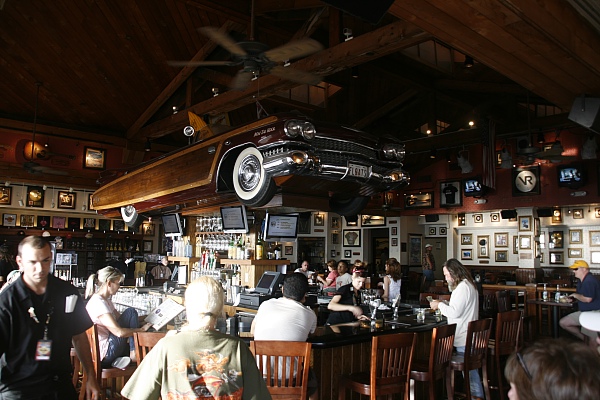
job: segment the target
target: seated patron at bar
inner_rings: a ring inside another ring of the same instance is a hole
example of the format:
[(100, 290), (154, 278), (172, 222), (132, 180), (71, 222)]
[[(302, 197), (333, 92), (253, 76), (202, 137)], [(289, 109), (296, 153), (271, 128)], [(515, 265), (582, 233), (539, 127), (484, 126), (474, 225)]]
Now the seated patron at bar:
[(581, 326), (579, 319), (582, 312), (600, 310), (600, 282), (594, 275), (589, 272), (589, 266), (587, 262), (583, 260), (577, 260), (569, 268), (574, 271), (574, 274), (578, 281), (576, 289), (576, 293), (571, 294), (569, 297), (571, 301), (577, 300), (578, 310), (564, 317), (560, 321), (560, 326), (564, 329), (578, 338), (585, 341), (588, 336), (588, 343), (595, 351), (596, 347), (595, 340), (596, 334)]
[(311, 271), (309, 268), (309, 262), (306, 260), (304, 260), (301, 265), (302, 266), (298, 268), (293, 272), (296, 273), (300, 273), (304, 275), (308, 278), (312, 278), (314, 271)]
[(121, 392), (125, 398), (132, 400), (179, 399), (194, 399), (198, 398), (268, 400), (271, 396), (249, 348), (241, 339), (215, 331), (217, 319), (223, 312), (223, 290), (221, 284), (209, 276), (202, 276), (187, 287), (185, 294), (186, 313), (188, 322), (182, 329), (161, 339), (142, 361)]
[(363, 267), (355, 267), (353, 271), (351, 284), (342, 286), (334, 295), (328, 305), (328, 309), (331, 311), (326, 323), (328, 325), (332, 325), (351, 322), (358, 320), (370, 320), (367, 316), (363, 315), (363, 311), (360, 306), (361, 302), (361, 296), (360, 292), (364, 285), (366, 278), (366, 269)]
[(328, 273), (328, 277), (324, 278), (320, 276), (317, 276), (318, 281), (322, 283), (324, 292), (335, 292), (336, 288), (336, 280), (338, 276), (337, 265), (334, 259), (327, 262)]
[(135, 362), (135, 347), (133, 337), (133, 332), (147, 331), (152, 325), (148, 323), (139, 328), (139, 319), (137, 311), (131, 307), (127, 308), (122, 314), (117, 311), (111, 299), (119, 289), (124, 276), (120, 270), (111, 266), (107, 266), (88, 278), (85, 296), (89, 299), (86, 308), (90, 317), (98, 329), (98, 337), (102, 367), (107, 369), (117, 357), (128, 356)]
[(385, 266), (385, 270), (386, 274), (384, 278), (383, 285), (383, 293), (382, 297), (384, 301), (392, 301), (397, 298), (399, 299), (401, 287), (401, 267), (399, 262), (395, 258), (391, 258), (386, 261)]
[(348, 271), (348, 266), (346, 262), (341, 260), (338, 264), (338, 273), (339, 275), (336, 280), (336, 289), (338, 289), (342, 286), (350, 284), (352, 281), (352, 276)]
[[(469, 271), (456, 259), (448, 259), (443, 266), (443, 272), (449, 288), (452, 293), (448, 304), (437, 300), (430, 301), (430, 307), (434, 310), (439, 309), (443, 315), (447, 317), (447, 324), (457, 324), (454, 343), (457, 353), (464, 354), (466, 342), (468, 326), (469, 322), (474, 321), (478, 319), (479, 304), (479, 298), (478, 293)], [(484, 399), (483, 388), (478, 370), (469, 371), (470, 388), (473, 399)]]
[[(315, 314), (310, 308), (303, 305), (308, 288), (308, 279), (301, 273), (294, 273), (286, 277), (282, 289), (282, 297), (265, 301), (260, 305), (251, 327), (251, 331), (255, 340), (300, 341), (306, 341), (309, 335), (315, 332), (317, 325), (317, 318)], [(316, 376), (311, 368), (308, 384), (308, 394), (310, 400), (318, 399)]]
[(505, 366), (504, 373), (510, 385), (508, 396), (510, 400), (597, 400), (600, 395), (600, 357), (596, 354), (590, 352), (588, 347), (578, 342), (570, 342), (563, 339), (549, 339), (536, 342), (509, 357)]

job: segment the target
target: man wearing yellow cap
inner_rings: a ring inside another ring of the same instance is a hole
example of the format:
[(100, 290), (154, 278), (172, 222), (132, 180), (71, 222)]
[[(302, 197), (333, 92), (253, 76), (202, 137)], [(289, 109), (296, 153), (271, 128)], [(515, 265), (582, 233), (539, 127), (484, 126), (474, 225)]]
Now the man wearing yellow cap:
[(596, 348), (595, 338), (596, 333), (582, 327), (579, 318), (582, 312), (589, 311), (600, 310), (600, 281), (589, 272), (589, 266), (587, 262), (583, 260), (577, 260), (569, 268), (574, 271), (574, 275), (579, 281), (577, 284), (576, 292), (568, 297), (572, 300), (578, 300), (578, 307), (579, 311), (570, 314), (562, 318), (559, 323), (561, 327), (575, 336), (583, 340), (587, 336), (592, 338), (589, 342), (590, 347)]

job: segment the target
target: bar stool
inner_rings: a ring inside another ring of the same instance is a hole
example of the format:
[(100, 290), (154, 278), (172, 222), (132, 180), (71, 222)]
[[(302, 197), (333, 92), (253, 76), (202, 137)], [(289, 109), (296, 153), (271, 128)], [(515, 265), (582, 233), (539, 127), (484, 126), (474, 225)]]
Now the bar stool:
[(140, 364), (143, 359), (148, 353), (156, 344), (156, 343), (167, 334), (163, 332), (134, 332), (135, 354), (136, 352), (137, 363)]
[(499, 313), (508, 311), (512, 309), (512, 306), (510, 305), (509, 298), (509, 294), (507, 290), (499, 290), (494, 294), (496, 295), (497, 305), (497, 309)]
[(455, 389), (454, 384), (454, 375), (455, 371), (461, 371), (465, 372), (465, 376), (466, 400), (472, 400), (469, 381), (469, 371), (481, 368), (485, 398), (491, 399), (489, 387), (487, 368), (487, 356), (492, 323), (492, 318), (480, 319), (482, 320), (471, 321), (468, 326), (465, 350), (464, 355), (456, 355), (452, 357), (448, 370), (447, 389), (449, 399), (453, 399)]
[(358, 393), (369, 396), (370, 400), (375, 400), (378, 395), (390, 395), (396, 393), (404, 393), (404, 400), (409, 400), (410, 376), (413, 355), (416, 339), (416, 333), (398, 333), (372, 337), (370, 371), (354, 373), (342, 376), (339, 381), (339, 400), (345, 400), (346, 388)]
[(428, 359), (415, 359), (412, 369), (410, 373), (410, 378), (416, 381), (425, 382), (430, 382), (429, 387), (429, 400), (436, 400), (435, 391), (435, 381), (446, 378), (449, 365), (452, 355), (456, 328), (456, 324), (445, 325), (433, 329), (430, 350)]
[(505, 400), (506, 396), (503, 379), (503, 370), (501, 361), (501, 357), (507, 356), (518, 350), (521, 338), (522, 322), (522, 313), (518, 310), (513, 311), (499, 312), (497, 315), (496, 324), (495, 339), (489, 339), (489, 348), (490, 354), (493, 358), (492, 363), (492, 375), (496, 376), (498, 385), (497, 387), (500, 393), (500, 398)]

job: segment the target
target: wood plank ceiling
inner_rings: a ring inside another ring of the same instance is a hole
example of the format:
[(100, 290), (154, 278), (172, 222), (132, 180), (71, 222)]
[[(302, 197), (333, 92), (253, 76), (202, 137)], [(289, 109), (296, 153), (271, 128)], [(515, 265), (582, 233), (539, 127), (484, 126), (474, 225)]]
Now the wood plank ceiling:
[[(242, 124), (256, 117), (256, 99), (270, 112), (299, 109), (315, 117), (356, 126), (376, 135), (392, 135), (408, 142), (408, 151), (416, 157), (434, 146), (440, 149), (477, 142), (478, 131), (462, 131), (467, 119), (485, 116), (495, 120), (500, 134), (509, 135), (533, 129), (558, 129), (572, 124), (566, 117), (576, 95), (600, 95), (600, 38), (597, 2), (586, 0), (495, 0), (396, 0), (376, 26), (317, 0), (255, 0), (255, 23), (251, 25), (251, 0), (166, 0), (76, 1), (66, 0), (4, 0), (0, 13), (0, 146), (7, 134), (32, 131), (36, 82), (41, 82), (36, 132), (43, 135), (94, 141), (141, 151), (148, 137), (159, 150), (175, 149), (187, 143), (181, 132), (187, 121), (187, 112), (173, 113), (173, 107), (213, 116), (228, 111), (232, 124)], [(258, 77), (245, 91), (228, 91), (228, 84), (240, 67), (172, 67), (169, 60), (228, 60), (229, 53), (198, 31), (202, 26), (215, 26), (238, 41), (249, 36), (253, 27), (255, 39), (275, 48), (294, 38), (310, 37), (322, 43), (324, 50), (292, 63), (292, 67), (321, 75), (320, 93), (326, 93), (322, 104), (310, 104), (289, 98), (292, 90), (298, 93), (298, 84), (269, 75)], [(421, 126), (444, 120), (448, 134), (426, 139), (418, 130)], [(524, 104), (528, 103), (556, 107), (545, 119), (525, 111)], [(464, 68), (465, 55), (475, 59), (473, 68)], [(344, 41), (343, 29), (350, 28), (354, 39)], [(213, 97), (212, 88), (219, 88), (220, 96)], [(447, 62), (441, 50), (447, 50)]]

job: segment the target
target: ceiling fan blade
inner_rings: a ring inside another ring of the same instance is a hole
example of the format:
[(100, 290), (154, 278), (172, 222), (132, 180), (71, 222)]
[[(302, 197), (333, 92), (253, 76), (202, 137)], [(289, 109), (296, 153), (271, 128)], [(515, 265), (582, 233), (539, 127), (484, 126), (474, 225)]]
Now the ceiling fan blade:
[(234, 62), (228, 61), (168, 61), (167, 64), (171, 66), (178, 67), (188, 67), (193, 66), (191, 67), (204, 66), (234, 66), (238, 64)]
[(254, 77), (254, 75), (252, 72), (248, 72), (241, 70), (236, 74), (229, 87), (233, 90), (241, 90), (239, 91), (245, 90), (248, 86), (250, 82)]
[(289, 67), (275, 66), (269, 70), (270, 73), (278, 77), (289, 80), (299, 83), (304, 84), (315, 85), (322, 81), (321, 77), (317, 75), (304, 71), (296, 69)]
[(246, 51), (235, 42), (227, 35), (221, 32), (217, 28), (207, 26), (205, 27), (199, 28), (200, 32), (207, 36), (211, 39), (216, 42), (232, 54), (238, 56), (243, 56), (247, 55)]
[(319, 51), (323, 49), (323, 46), (318, 42), (312, 39), (307, 38), (290, 42), (279, 47), (264, 52), (264, 54), (270, 61), (281, 62), (304, 57)]

